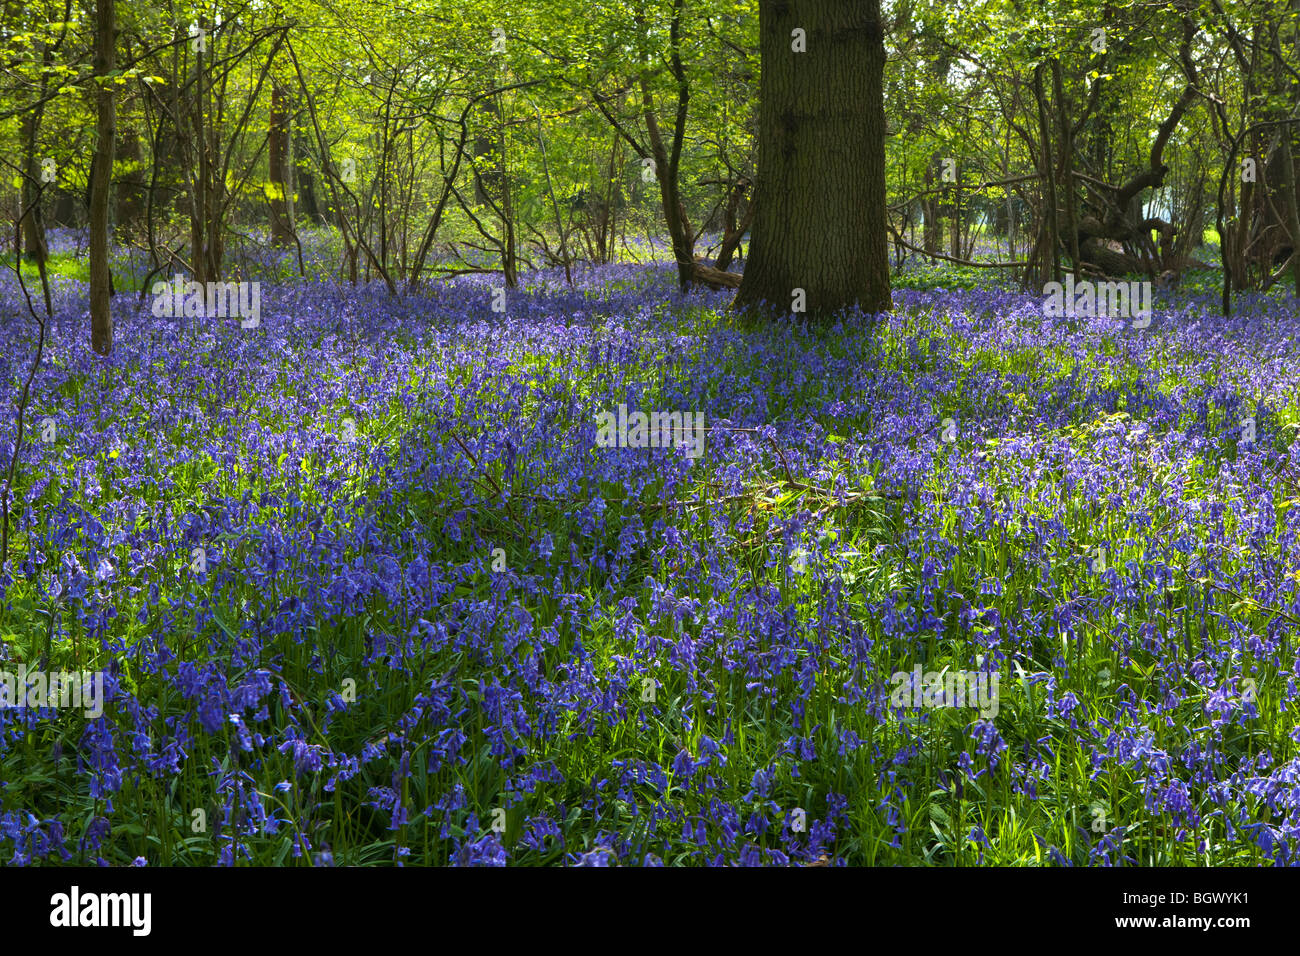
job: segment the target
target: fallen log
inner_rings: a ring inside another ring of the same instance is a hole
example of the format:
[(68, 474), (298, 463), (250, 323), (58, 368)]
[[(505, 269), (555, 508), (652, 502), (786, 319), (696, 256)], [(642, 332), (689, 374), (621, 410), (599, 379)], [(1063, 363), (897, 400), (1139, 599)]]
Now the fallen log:
[(716, 291), (728, 288), (736, 289), (740, 287), (742, 276), (737, 273), (723, 271), (703, 264), (697, 261), (692, 264), (692, 277), (695, 282), (705, 285)]

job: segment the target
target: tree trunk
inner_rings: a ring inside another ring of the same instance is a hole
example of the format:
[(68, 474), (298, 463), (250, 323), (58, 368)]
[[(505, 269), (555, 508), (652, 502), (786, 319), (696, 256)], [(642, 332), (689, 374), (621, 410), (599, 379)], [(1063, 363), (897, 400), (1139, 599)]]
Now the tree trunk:
[[(939, 216), (939, 203), (934, 195), (928, 195), (921, 201), (923, 225), (923, 250), (932, 256), (940, 250), (941, 236), (942, 231)], [(930, 193), (934, 186), (934, 176), (933, 167), (937, 160), (937, 153), (926, 167), (924, 181), (926, 193)]]
[(1043, 210), (1041, 219), (1043, 260), (1040, 269), (1039, 282), (1044, 283), (1051, 281), (1061, 282), (1063, 277), (1060, 266), (1059, 251), (1060, 247), (1058, 193), (1057, 189), (1055, 149), (1048, 121), (1043, 82), (1044, 65), (1040, 63), (1034, 70), (1033, 85), (1039, 123), (1041, 171), (1045, 182), (1043, 193)]
[(41, 164), (35, 153), (42, 109), (34, 109), (23, 116), (20, 133), (24, 151), (24, 174), (21, 191), (21, 212), (23, 216), (23, 242), (24, 254), (36, 262), (44, 262), (48, 255), (44, 221), (39, 200), (41, 189)]
[(602, 199), (596, 239), (598, 263), (605, 264), (614, 262), (614, 234), (616, 215), (615, 195), (620, 183), (618, 164), (621, 153), (621, 143), (616, 132), (612, 138), (610, 155), (606, 176), (606, 190)]
[[(1282, 204), (1281, 212), (1289, 238), (1291, 267), (1294, 295), (1300, 299), (1300, 197), (1297, 193), (1294, 142), (1296, 138), (1297, 123), (1285, 123), (1279, 127)], [(1289, 81), (1283, 70), (1283, 49), (1279, 31), (1274, 37), (1274, 75), (1280, 101), (1285, 103), (1293, 100), (1300, 85)], [(1300, 18), (1300, 0), (1292, 0), (1291, 11)]]
[[(25, 214), (23, 221), (24, 253), (35, 262), (44, 263), (48, 256), (45, 226), (40, 200), (41, 192), (41, 166), (36, 151), (45, 108), (42, 102), (23, 115), (20, 126), (20, 137), (24, 152), (24, 173), (21, 190), (21, 214)], [(47, 70), (52, 63), (52, 51), (49, 45), (41, 41), (36, 41), (42, 51), (42, 64)], [(43, 98), (47, 89), (47, 75), (43, 70), (38, 95)]]
[(513, 198), (509, 182), (508, 137), (509, 132), (504, 111), (504, 93), (498, 92), (496, 97), (497, 103), (497, 116), (500, 132), (499, 144), (502, 234), (502, 258), (503, 276), (506, 286), (512, 289), (518, 287), (518, 268)]
[(124, 123), (120, 154), (121, 158), (127, 161), (127, 168), (122, 174), (118, 191), (118, 213), (116, 220), (118, 229), (121, 234), (130, 236), (138, 233), (146, 215), (146, 187), (142, 145), (138, 128), (129, 121)]
[(271, 213), (270, 242), (273, 247), (282, 248), (290, 246), (294, 241), (291, 171), (291, 148), (288, 91), (280, 82), (273, 80), (268, 135), (270, 209)]
[[(226, 183), (220, 172), (220, 145), (215, 124), (210, 119), (208, 113), (212, 93), (207, 72), (208, 54), (201, 48), (196, 50), (194, 89), (189, 107), (189, 118), (192, 131), (191, 144), (197, 151), (197, 177), (190, 173), (191, 267), (193, 281), (201, 284), (219, 279), (224, 260), (223, 211)], [(201, 16), (198, 20), (198, 28), (207, 30), (208, 21)], [(218, 85), (218, 98), (222, 88)]]
[(322, 209), (315, 187), (315, 171), (310, 167), (309, 153), (305, 139), (299, 131), (295, 136), (296, 144), (296, 160), (294, 168), (294, 178), (296, 190), (302, 212), (314, 225), (320, 226), (328, 221)]
[(950, 238), (950, 253), (953, 258), (959, 259), (963, 257), (962, 240), (961, 192), (960, 175), (951, 186), (950, 194), (952, 198), (951, 209), (952, 232)]
[(730, 188), (724, 213), (724, 231), (719, 250), (713, 268), (723, 272), (727, 271), (744, 235), (752, 224), (754, 209), (752, 202), (741, 220), (739, 213), (740, 206), (746, 193), (752, 184), (748, 178), (742, 176)]
[[(207, 269), (206, 228), (208, 204), (210, 200), (208, 189), (208, 173), (209, 159), (205, 119), (204, 68), (204, 53), (199, 49), (196, 53), (196, 67), (195, 88), (190, 106), (190, 120), (193, 131), (193, 146), (198, 151), (197, 178), (191, 171), (190, 180), (191, 208), (190, 215), (191, 250), (191, 269), (193, 281), (202, 284), (216, 279)], [(206, 29), (206, 23), (201, 17), (198, 22), (200, 30)]]
[[(111, 278), (109, 264), (109, 205), (116, 125), (113, 85), (100, 79), (96, 92), (97, 116), (97, 144), (91, 171), (91, 198), (89, 214), (89, 288), (92, 348), (100, 355), (111, 354), (113, 346), (113, 324), (111, 312)], [(114, 42), (114, 0), (97, 0), (93, 72), (97, 79), (107, 76), (115, 67)]]
[[(885, 184), (883, 77), (885, 54), (879, 0), (759, 0), (761, 69), (759, 130), (759, 162), (750, 254), (734, 307), (751, 309), (761, 304), (784, 313), (800, 300), (795, 290), (803, 290), (805, 307), (809, 315), (824, 316), (855, 305), (870, 313), (892, 310), (888, 259)], [(794, 30), (804, 30), (807, 52), (795, 52)]]
[(1059, 59), (1053, 58), (1051, 62), (1053, 78), (1053, 105), (1059, 128), (1060, 162), (1058, 179), (1064, 193), (1062, 207), (1065, 219), (1066, 233), (1065, 251), (1070, 255), (1071, 272), (1078, 273), (1080, 268), (1080, 252), (1077, 223), (1076, 191), (1074, 181), (1074, 166), (1073, 159), (1074, 147), (1070, 113), (1064, 91)]
[[(1179, 53), (1188, 81), (1182, 93), (1158, 128), (1147, 161), (1147, 166), (1120, 185), (1091, 190), (1092, 196), (1087, 202), (1087, 211), (1078, 217), (1076, 227), (1079, 261), (1109, 275), (1144, 272), (1154, 277), (1158, 272), (1157, 251), (1150, 239), (1151, 230), (1161, 231), (1166, 246), (1176, 233), (1175, 227), (1159, 217), (1145, 217), (1141, 196), (1147, 190), (1161, 188), (1171, 168), (1163, 162), (1163, 151), (1186, 113), (1199, 94), (1191, 52), (1199, 27), (1194, 19), (1183, 17)], [(1045, 104), (1041, 95), (1041, 65), (1035, 72), (1035, 94), (1039, 101), (1040, 123), (1046, 136)], [(1053, 254), (1075, 240), (1062, 240), (1058, 224)], [(1049, 183), (1049, 192), (1056, 193), (1054, 175)], [(1123, 251), (1116, 251), (1113, 244), (1123, 244)], [(1062, 161), (1060, 169), (1070, 168)]]

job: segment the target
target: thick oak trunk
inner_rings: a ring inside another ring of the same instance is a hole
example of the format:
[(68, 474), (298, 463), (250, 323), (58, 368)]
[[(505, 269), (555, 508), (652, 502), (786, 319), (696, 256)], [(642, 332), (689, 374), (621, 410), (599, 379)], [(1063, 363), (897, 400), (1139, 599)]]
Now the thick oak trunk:
[(109, 355), (113, 347), (113, 324), (111, 312), (111, 279), (109, 261), (109, 204), (116, 129), (115, 103), (112, 84), (103, 80), (115, 67), (114, 38), (114, 0), (97, 0), (96, 11), (94, 74), (98, 83), (96, 91), (97, 123), (97, 144), (91, 168), (89, 222), (89, 288), (92, 348), (100, 355)]
[[(736, 308), (766, 307), (788, 312), (802, 289), (808, 315), (826, 316), (853, 305), (873, 313), (892, 309), (889, 281), (885, 198), (883, 72), (885, 56), (879, 0), (759, 0), (762, 73), (760, 90), (759, 161), (750, 255), (735, 303)], [(806, 52), (795, 52), (797, 29), (806, 39)]]

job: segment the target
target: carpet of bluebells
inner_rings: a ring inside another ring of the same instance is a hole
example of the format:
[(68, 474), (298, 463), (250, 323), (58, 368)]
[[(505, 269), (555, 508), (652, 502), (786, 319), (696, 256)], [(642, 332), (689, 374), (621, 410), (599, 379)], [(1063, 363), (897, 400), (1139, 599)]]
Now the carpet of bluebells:
[[(1044, 319), (1039, 298), (993, 289), (897, 291), (895, 315), (818, 327), (730, 318), (724, 294), (679, 295), (669, 268), (614, 266), (576, 274), (536, 273), (494, 313), (491, 277), (468, 276), (405, 297), (313, 279), (264, 284), (259, 328), (231, 319), (158, 319), (134, 293), (116, 297), (117, 348), (107, 361), (90, 352), (84, 283), (55, 277), (53, 321), (27, 419), (57, 423), (51, 443), (28, 431), (16, 467), (9, 562), (0, 575), (0, 669), (102, 670), (108, 699), (102, 718), (56, 708), (0, 708), (0, 862), (39, 865), (854, 865), (1270, 865), (1300, 862), (1300, 508), (1300, 339), (1295, 300), (1246, 297), (1235, 320), (1216, 318), (1213, 297), (1165, 300), (1145, 331), (1108, 319)], [(596, 416), (625, 402), (629, 409), (704, 412), (705, 451), (596, 447)], [(890, 675), (917, 667), (1000, 674), (998, 711), (893, 706)], [(36, 331), (10, 270), (0, 281), (0, 458), (7, 466), (14, 440), (13, 403), (35, 352)]]

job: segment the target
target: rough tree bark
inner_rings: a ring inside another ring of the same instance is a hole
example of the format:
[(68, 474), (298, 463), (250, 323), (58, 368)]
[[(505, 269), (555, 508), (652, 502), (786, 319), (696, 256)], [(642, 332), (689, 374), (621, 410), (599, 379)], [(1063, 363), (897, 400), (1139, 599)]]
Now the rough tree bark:
[(98, 84), (96, 92), (97, 118), (97, 143), (91, 170), (91, 197), (89, 215), (89, 288), (92, 348), (100, 355), (111, 354), (113, 346), (113, 324), (111, 312), (111, 279), (109, 263), (109, 206), (116, 126), (114, 92), (111, 84), (104, 79), (115, 67), (114, 0), (96, 0), (94, 75)]
[[(854, 305), (872, 313), (891, 310), (885, 190), (883, 76), (885, 54), (880, 0), (759, 0), (761, 65), (758, 172), (750, 254), (734, 307), (790, 310), (796, 288), (804, 290), (808, 315), (825, 316)], [(804, 31), (807, 52), (794, 52), (796, 30)]]

